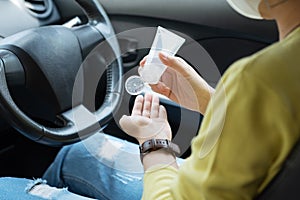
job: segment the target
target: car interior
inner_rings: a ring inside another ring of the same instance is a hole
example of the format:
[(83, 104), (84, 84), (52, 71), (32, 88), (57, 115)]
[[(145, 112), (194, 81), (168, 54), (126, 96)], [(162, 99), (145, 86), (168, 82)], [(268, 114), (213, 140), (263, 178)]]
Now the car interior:
[[(133, 104), (134, 96), (128, 94), (124, 89), (124, 81), (130, 76), (136, 74), (141, 59), (148, 53), (155, 34), (156, 27), (161, 26), (176, 33), (185, 38), (186, 42), (177, 54), (185, 59), (202, 76), (214, 87), (230, 65), (238, 59), (249, 55), (277, 41), (278, 37), (275, 22), (248, 19), (238, 14), (223, 0), (141, 0), (137, 1), (123, 0), (1, 0), (0, 5), (0, 127), (1, 134), (0, 149), (0, 177), (23, 177), (27, 178), (40, 177), (51, 163), (62, 146), (77, 142), (99, 131), (136, 143), (136, 141), (121, 130), (118, 121), (123, 114), (129, 114)], [(203, 115), (185, 108), (168, 99), (161, 98), (161, 103), (166, 107), (175, 142), (184, 139), (180, 135), (185, 134), (182, 158), (188, 157), (190, 153), (190, 141), (197, 135)], [(278, 199), (287, 198), (287, 193), (277, 192), (284, 188), (290, 196), (297, 195), (295, 182), (300, 176), (296, 166), (300, 167), (300, 161), (296, 158), (300, 148), (296, 146), (283, 170), (258, 199)], [(212, 76), (202, 73), (204, 67), (215, 68)], [(187, 51), (190, 45), (196, 45), (200, 52)], [(202, 61), (197, 58), (200, 53), (210, 59)], [(293, 177), (293, 181), (283, 181), (287, 177)]]

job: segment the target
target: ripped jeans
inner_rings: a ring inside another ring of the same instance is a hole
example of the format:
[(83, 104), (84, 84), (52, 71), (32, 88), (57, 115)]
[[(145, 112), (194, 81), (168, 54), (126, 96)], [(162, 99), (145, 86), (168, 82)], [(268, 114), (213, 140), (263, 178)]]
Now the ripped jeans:
[[(129, 200), (141, 199), (143, 187), (143, 176), (144, 172), (143, 167), (140, 161), (138, 145), (101, 133), (98, 133), (76, 144), (66, 146), (60, 151), (55, 160), (45, 173), (42, 179), (33, 180), (13, 178), (0, 178), (0, 199), (11, 200), (21, 199), (28, 200), (42, 199), (73, 200), (90, 200), (90, 198), (120, 200)], [(179, 164), (184, 160), (178, 159)], [(44, 184), (46, 179), (48, 185)]]

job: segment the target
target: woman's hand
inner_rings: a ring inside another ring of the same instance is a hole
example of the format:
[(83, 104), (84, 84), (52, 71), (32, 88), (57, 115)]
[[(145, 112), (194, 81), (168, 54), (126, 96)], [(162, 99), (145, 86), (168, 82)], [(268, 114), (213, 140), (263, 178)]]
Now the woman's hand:
[(135, 137), (139, 142), (141, 144), (150, 139), (166, 139), (171, 140), (172, 136), (171, 129), (167, 120), (167, 114), (165, 108), (161, 105), (159, 105), (159, 98), (151, 94), (146, 94), (145, 97), (140, 95), (136, 97), (131, 116), (123, 115), (120, 121), (120, 125), (123, 130), (129, 135)]
[[(154, 85), (150, 85), (152, 90), (165, 96), (185, 107), (199, 112), (204, 114), (207, 106), (210, 100), (211, 96), (214, 92), (214, 90), (192, 67), (181, 58), (167, 55), (163, 53), (159, 53), (159, 57), (163, 64), (164, 64), (168, 67), (162, 76), (160, 82)], [(139, 63), (142, 68), (146, 62), (147, 56)]]

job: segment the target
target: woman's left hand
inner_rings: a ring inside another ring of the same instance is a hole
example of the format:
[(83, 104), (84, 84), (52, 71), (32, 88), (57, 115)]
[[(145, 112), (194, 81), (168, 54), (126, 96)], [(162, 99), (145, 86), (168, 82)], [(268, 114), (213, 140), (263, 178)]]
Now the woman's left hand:
[(146, 94), (145, 97), (140, 95), (136, 97), (131, 116), (123, 115), (119, 122), (121, 127), (127, 134), (136, 138), (139, 142), (141, 144), (150, 139), (165, 139), (172, 140), (172, 134), (170, 126), (167, 120), (167, 114), (165, 108), (161, 105), (159, 105), (159, 97), (151, 94)]

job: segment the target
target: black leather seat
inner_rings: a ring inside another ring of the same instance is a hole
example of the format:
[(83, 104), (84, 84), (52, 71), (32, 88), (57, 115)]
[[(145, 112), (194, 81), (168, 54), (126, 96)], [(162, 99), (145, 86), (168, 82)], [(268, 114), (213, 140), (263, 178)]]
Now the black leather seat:
[(285, 200), (283, 199), (290, 200), (299, 200), (300, 198), (300, 139), (291, 152), (280, 171), (266, 188), (256, 199), (257, 200)]

